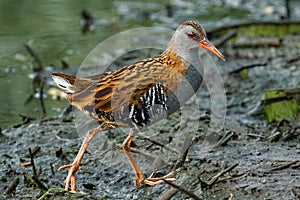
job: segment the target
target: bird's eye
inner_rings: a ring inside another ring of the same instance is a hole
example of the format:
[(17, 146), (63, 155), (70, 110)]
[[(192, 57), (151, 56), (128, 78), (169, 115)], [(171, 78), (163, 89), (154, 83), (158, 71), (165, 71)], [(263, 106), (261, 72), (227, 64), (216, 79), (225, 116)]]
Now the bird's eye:
[(197, 35), (193, 32), (189, 32), (187, 33), (188, 37), (193, 38), (197, 37), (195, 36)]

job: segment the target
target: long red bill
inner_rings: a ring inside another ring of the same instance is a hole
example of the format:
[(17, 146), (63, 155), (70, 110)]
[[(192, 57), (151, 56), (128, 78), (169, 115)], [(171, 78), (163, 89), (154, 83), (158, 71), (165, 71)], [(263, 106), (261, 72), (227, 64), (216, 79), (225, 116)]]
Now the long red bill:
[(214, 46), (205, 38), (199, 42), (200, 46), (205, 49), (210, 51), (216, 55), (217, 56), (224, 61), (225, 61), (225, 58), (219, 50)]

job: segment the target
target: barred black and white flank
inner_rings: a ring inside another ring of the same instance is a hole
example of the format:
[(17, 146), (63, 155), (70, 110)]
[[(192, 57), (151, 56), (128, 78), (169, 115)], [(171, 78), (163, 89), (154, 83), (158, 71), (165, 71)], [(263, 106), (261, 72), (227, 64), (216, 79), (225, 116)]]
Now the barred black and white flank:
[(154, 87), (150, 88), (144, 96), (140, 97), (139, 101), (139, 105), (135, 105), (133, 104), (129, 106), (129, 118), (132, 119), (133, 123), (141, 127), (143, 127), (150, 123), (152, 118), (153, 118), (162, 114), (167, 111), (166, 101), (167, 99), (165, 93), (164, 95), (163, 87), (161, 83), (157, 83)]

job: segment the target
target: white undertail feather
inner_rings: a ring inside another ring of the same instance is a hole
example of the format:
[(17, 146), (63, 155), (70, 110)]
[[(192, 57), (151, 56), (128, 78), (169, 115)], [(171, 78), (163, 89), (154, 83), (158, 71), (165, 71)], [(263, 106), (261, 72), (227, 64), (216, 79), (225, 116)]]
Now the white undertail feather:
[(60, 89), (61, 89), (65, 92), (68, 93), (72, 93), (76, 92), (74, 90), (74, 86), (66, 79), (62, 77), (54, 75), (52, 75), (52, 77), (54, 81)]

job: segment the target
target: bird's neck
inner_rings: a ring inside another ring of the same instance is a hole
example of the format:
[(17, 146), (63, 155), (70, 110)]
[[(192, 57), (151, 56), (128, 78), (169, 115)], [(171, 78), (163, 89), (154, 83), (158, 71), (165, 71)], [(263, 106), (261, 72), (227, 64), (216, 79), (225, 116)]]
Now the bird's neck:
[(161, 57), (170, 62), (169, 63), (168, 66), (170, 66), (181, 74), (182, 76), (179, 75), (177, 83), (175, 89), (174, 86), (175, 81), (167, 87), (172, 89), (172, 93), (168, 94), (168, 100), (167, 105), (171, 105), (168, 110), (168, 115), (174, 112), (190, 98), (197, 91), (200, 86), (203, 79), (202, 77), (203, 71), (200, 56), (198, 50), (200, 49), (195, 46), (195, 48), (190, 48), (178, 45), (180, 43), (174, 43), (172, 38), (166, 50), (162, 53)]
[(186, 73), (187, 66), (187, 62), (179, 56), (174, 52), (171, 50), (166, 49), (161, 55), (162, 63), (176, 71), (182, 75), (185, 75)]

